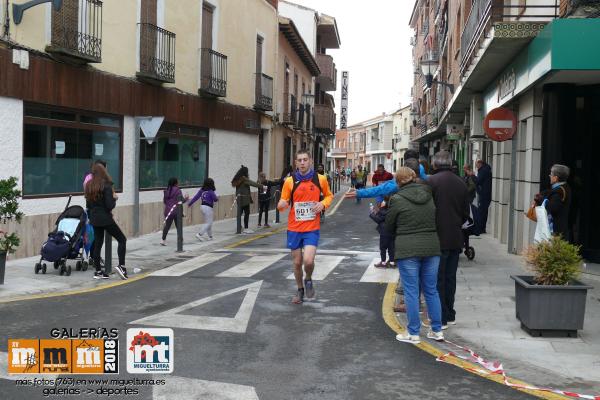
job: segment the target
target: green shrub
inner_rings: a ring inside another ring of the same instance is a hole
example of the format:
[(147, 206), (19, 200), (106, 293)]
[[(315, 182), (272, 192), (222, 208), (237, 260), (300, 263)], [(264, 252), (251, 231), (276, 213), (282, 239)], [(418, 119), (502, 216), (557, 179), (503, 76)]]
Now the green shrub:
[[(6, 179), (0, 179), (0, 225), (5, 225), (12, 220), (15, 220), (19, 224), (24, 214), (18, 210), (19, 205), (18, 200), (21, 196), (21, 192), (17, 188), (17, 178), (13, 177)], [(6, 230), (0, 229), (0, 252), (13, 253), (20, 243), (20, 240), (16, 234), (7, 232)]]
[(582, 259), (580, 255), (580, 247), (569, 243), (558, 236), (553, 236), (550, 240), (544, 241), (530, 246), (525, 253), (525, 258), (527, 265), (531, 268), (534, 273), (534, 280), (537, 284), (548, 285), (567, 285), (579, 276)]

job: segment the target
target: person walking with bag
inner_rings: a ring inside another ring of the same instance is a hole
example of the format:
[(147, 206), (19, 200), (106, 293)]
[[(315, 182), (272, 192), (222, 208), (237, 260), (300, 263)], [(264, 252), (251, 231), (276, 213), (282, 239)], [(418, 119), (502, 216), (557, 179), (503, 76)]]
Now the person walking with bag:
[(407, 332), (398, 334), (395, 338), (399, 341), (415, 344), (420, 343), (419, 288), (421, 288), (427, 304), (427, 310), (431, 323), (431, 330), (427, 333), (427, 337), (439, 341), (443, 341), (441, 307), (440, 299), (437, 289), (437, 278), (440, 259), (440, 243), (436, 228), (436, 209), (433, 198), (431, 188), (424, 184), (416, 183), (416, 173), (408, 167), (400, 167), (396, 174), (396, 180), (399, 190), (390, 200), (389, 209), (385, 219), (385, 229), (395, 235), (394, 253), (401, 277), (408, 320)]
[(94, 279), (108, 279), (109, 277), (102, 269), (100, 261), (100, 254), (103, 246), (105, 231), (117, 240), (118, 244), (117, 253), (118, 253), (119, 265), (114, 268), (122, 279), (128, 279), (127, 271), (125, 265), (126, 243), (127, 239), (117, 224), (114, 220), (112, 212), (115, 207), (118, 196), (114, 193), (113, 182), (106, 169), (102, 164), (94, 164), (92, 168), (92, 178), (85, 186), (85, 190), (86, 206), (89, 211), (89, 216), (90, 222), (94, 229), (95, 244), (93, 249), (92, 258), (96, 271), (94, 275)]
[(182, 198), (184, 204), (188, 199), (190, 195), (183, 196), (181, 189), (178, 186), (178, 179), (174, 177), (169, 179), (167, 188), (164, 191), (163, 197), (164, 209), (164, 215), (165, 219), (162, 234), (162, 238), (160, 242), (161, 246), (166, 246), (166, 237), (174, 221), (177, 229), (178, 227), (178, 221), (177, 217), (179, 212), (177, 205)]
[(201, 208), (203, 215), (204, 224), (200, 230), (195, 236), (199, 241), (207, 240), (209, 241), (213, 239), (212, 228), (214, 217), (214, 203), (218, 202), (218, 197), (215, 192), (216, 190), (214, 180), (210, 178), (206, 178), (201, 188), (193, 198), (188, 203), (188, 208), (192, 206), (197, 200), (201, 199)]

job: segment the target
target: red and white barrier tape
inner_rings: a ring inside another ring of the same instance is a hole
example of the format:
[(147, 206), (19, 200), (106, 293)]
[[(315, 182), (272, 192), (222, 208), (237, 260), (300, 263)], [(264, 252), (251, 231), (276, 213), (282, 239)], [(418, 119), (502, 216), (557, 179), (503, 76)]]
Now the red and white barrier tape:
[(484, 375), (501, 375), (505, 385), (515, 388), (536, 391), (543, 391), (576, 398), (594, 400), (600, 400), (600, 396), (580, 394), (579, 393), (563, 391), (555, 389), (518, 384), (510, 382), (501, 362), (491, 362), (484, 359), (472, 350), (449, 341), (445, 340), (445, 342), (462, 350), (470, 354), (470, 356), (462, 356), (454, 352), (449, 352), (438, 357), (435, 361), (449, 363), (446, 359), (452, 356), (463, 360), (476, 363), (482, 366), (485, 369), (471, 368), (464, 368), (468, 371), (475, 372)]

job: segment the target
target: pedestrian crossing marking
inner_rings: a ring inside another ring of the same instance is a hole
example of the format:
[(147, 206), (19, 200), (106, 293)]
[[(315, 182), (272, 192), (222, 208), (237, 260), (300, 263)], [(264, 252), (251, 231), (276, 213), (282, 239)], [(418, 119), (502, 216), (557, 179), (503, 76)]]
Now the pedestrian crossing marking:
[(230, 253), (207, 253), (194, 258), (154, 272), (149, 276), (161, 276), (178, 277), (205, 266), (226, 257)]
[(175, 376), (170, 376), (165, 385), (157, 385), (153, 386), (153, 400), (192, 399), (229, 400), (260, 400), (254, 387), (236, 384), (187, 378)]
[(391, 268), (376, 268), (375, 264), (381, 260), (378, 258), (372, 260), (368, 267), (361, 278), (359, 282), (380, 283), (391, 283), (399, 281), (399, 271), (397, 267)]
[[(318, 281), (323, 280), (327, 277), (332, 270), (336, 268), (339, 263), (346, 257), (342, 256), (338, 256), (324, 255), (317, 254), (315, 258), (315, 266), (314, 271), (312, 275), (312, 280)], [(286, 279), (295, 280), (293, 271)]]
[[(157, 314), (151, 315), (128, 323), (134, 325), (165, 326), (163, 327), (219, 331), (239, 333), (245, 333), (253, 309), (260, 289), (263, 281), (260, 281), (238, 287), (173, 308)], [(246, 294), (235, 316), (231, 317), (201, 316), (186, 314), (184, 312), (191, 309), (210, 302), (241, 291), (246, 291)]]
[(235, 277), (239, 278), (244, 277), (251, 277), (265, 269), (273, 264), (283, 258), (287, 254), (272, 254), (268, 255), (263, 255), (253, 256), (239, 264), (217, 275), (217, 277)]

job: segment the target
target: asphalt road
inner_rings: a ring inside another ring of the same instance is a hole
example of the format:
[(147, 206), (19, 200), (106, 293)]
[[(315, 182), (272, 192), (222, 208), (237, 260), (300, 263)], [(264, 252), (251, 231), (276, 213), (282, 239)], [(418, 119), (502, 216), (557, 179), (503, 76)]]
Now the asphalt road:
[[(4, 304), (0, 304), (0, 352), (7, 352), (7, 338), (48, 338), (52, 328), (106, 327), (120, 329), (120, 379), (166, 379), (165, 386), (136, 386), (138, 395), (116, 395), (111, 398), (157, 399), (370, 399), (522, 399), (530, 396), (476, 376), (453, 366), (437, 362), (433, 357), (409, 344), (396, 342), (394, 333), (383, 321), (381, 309), (386, 285), (359, 281), (378, 249), (378, 239), (374, 223), (367, 217), (368, 201), (359, 205), (346, 200), (333, 216), (328, 216), (323, 225), (320, 250), (328, 250), (323, 262), (331, 267), (327, 275), (315, 282), (317, 299), (299, 306), (290, 303), (295, 290), (289, 254), (285, 249), (285, 232), (263, 238), (232, 250), (222, 249), (209, 254), (215, 261), (202, 257), (185, 265), (164, 270), (164, 276), (152, 276), (130, 284), (85, 294)], [(143, 329), (161, 324), (174, 327), (174, 372), (169, 375), (132, 375), (127, 373), (125, 332), (130, 328)], [(0, 399), (73, 398), (91, 398), (108, 397), (86, 393), (45, 397), (41, 387), (17, 387), (14, 381), (5, 378), (0, 380)], [(88, 382), (79, 389), (118, 388), (114, 385)], [(75, 375), (77, 379), (115, 378), (107, 375), (90, 376)]]

